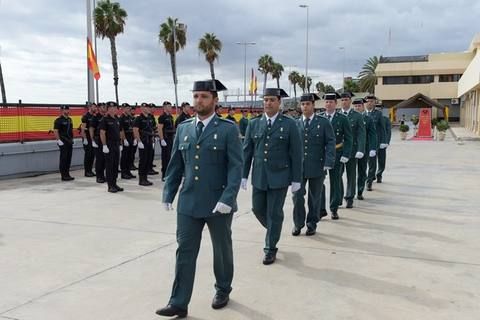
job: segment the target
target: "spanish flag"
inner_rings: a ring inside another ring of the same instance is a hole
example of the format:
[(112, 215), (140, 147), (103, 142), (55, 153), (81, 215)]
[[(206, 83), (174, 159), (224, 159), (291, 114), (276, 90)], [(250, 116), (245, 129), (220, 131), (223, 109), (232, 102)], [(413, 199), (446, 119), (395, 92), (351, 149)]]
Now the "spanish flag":
[(87, 57), (88, 67), (91, 71), (95, 79), (98, 80), (100, 79), (100, 73), (95, 54), (93, 50), (91, 41), (87, 37)]
[(257, 79), (255, 73), (254, 75), (254, 70), (252, 67), (251, 79), (250, 83), (249, 90), (250, 95), (252, 95), (256, 94), (257, 90)]

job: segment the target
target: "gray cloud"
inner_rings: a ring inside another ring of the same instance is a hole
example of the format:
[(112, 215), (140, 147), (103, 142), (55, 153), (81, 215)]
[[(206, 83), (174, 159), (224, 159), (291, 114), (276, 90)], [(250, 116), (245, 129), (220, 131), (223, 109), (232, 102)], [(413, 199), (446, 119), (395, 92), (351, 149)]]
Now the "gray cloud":
[[(261, 55), (270, 54), (280, 63), (303, 72), (305, 63), (305, 44), (306, 10), (298, 7), (298, 1), (214, 0), (207, 2), (181, 0), (175, 1), (143, 0), (120, 0), (129, 15), (125, 33), (117, 38), (120, 82), (120, 100), (129, 102), (173, 100), (173, 88), (169, 58), (158, 41), (159, 26), (169, 16), (174, 16), (188, 25), (187, 46), (178, 56), (179, 88), (180, 100), (189, 100), (192, 81), (209, 77), (209, 67), (197, 50), (198, 39), (206, 32), (214, 32), (223, 42), (223, 50), (216, 67), (217, 76), (231, 89), (243, 88), (243, 48), (234, 43), (238, 41), (256, 41), (256, 45), (248, 48), (248, 75)], [(338, 48), (342, 46), (346, 48), (345, 74), (355, 77), (367, 58), (374, 55), (407, 55), (466, 50), (475, 32), (480, 4), (464, 0), (454, 2), (443, 0), (388, 2), (383, 0), (347, 1), (324, 0), (320, 2), (310, 1), (310, 49), (309, 72), (315, 80), (340, 85), (343, 68), (343, 54)], [(49, 0), (2, 0), (0, 4), (0, 34), (1, 56), (9, 101), (82, 103), (86, 96), (85, 25), (85, 1)], [(113, 99), (113, 85), (109, 41), (98, 39), (98, 57), (101, 70), (100, 93), (102, 100)], [(289, 88), (286, 71), (281, 83), (284, 88)], [(259, 73), (259, 86), (263, 79)], [(269, 85), (275, 85), (270, 78)]]

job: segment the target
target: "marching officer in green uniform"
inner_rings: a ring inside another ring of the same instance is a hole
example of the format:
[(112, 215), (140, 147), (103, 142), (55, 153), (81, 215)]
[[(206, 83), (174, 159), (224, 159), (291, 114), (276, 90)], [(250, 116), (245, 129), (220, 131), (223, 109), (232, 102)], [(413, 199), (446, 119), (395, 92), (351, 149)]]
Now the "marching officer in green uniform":
[[(328, 93), (324, 95), (326, 112), (325, 110), (324, 116), (330, 121), (334, 131), (336, 140), (336, 148), (335, 165), (329, 172), (330, 194), (330, 207), (332, 219), (335, 220), (339, 219), (338, 212), (338, 208), (342, 203), (342, 179), (343, 165), (348, 162), (351, 155), (352, 145), (353, 141), (350, 123), (346, 115), (336, 111), (337, 100), (341, 96), (336, 92), (334, 93)], [(325, 187), (322, 191), (321, 212), (321, 217), (326, 216), (327, 215), (326, 204), (326, 198)]]
[[(388, 146), (386, 138), (387, 139), (385, 122), (381, 111), (375, 109), (377, 98), (373, 95), (368, 95), (365, 99), (367, 100), (366, 107), (367, 111), (367, 116), (371, 117), (375, 125), (377, 134), (377, 149), (376, 147), (377, 155), (380, 149), (384, 149)], [(367, 188), (368, 191), (372, 191), (372, 184), (376, 177), (377, 163), (377, 156), (373, 157), (369, 157), (368, 165)]]
[(72, 155), (74, 141), (73, 140), (73, 124), (72, 120), (69, 115), (69, 106), (64, 105), (60, 107), (62, 115), (54, 121), (54, 132), (58, 147), (59, 147), (60, 151), (59, 170), (61, 174), (61, 181), (71, 181), (75, 179), (70, 176), (70, 170)]
[(208, 80), (194, 82), (193, 95), (197, 116), (181, 123), (177, 129), (172, 152), (172, 157), (168, 166), (163, 195), (163, 202), (167, 210), (171, 210), (174, 199), (183, 180), (179, 195), (177, 214), (177, 243), (175, 279), (170, 300), (167, 306), (157, 311), (157, 315), (183, 317), (187, 315), (193, 287), (197, 256), (199, 251), (203, 228), (207, 223), (213, 246), (215, 285), (216, 293), (212, 302), (212, 308), (219, 309), (228, 304), (234, 270), (231, 231), (233, 213), (237, 211), (237, 204), (236, 200), (240, 186), (243, 160), (242, 149), (237, 126), (229, 120), (219, 118), (215, 113), (215, 105), (218, 101), (218, 91), (227, 90), (219, 80)]
[(277, 245), (280, 238), (284, 216), (283, 208), (289, 185), (293, 194), (301, 188), (302, 174), (302, 147), (300, 133), (295, 121), (291, 117), (283, 115), (280, 111), (281, 97), (289, 97), (283, 89), (267, 88), (263, 96), (265, 114), (249, 121), (243, 146), (245, 162), (243, 170), (242, 189), (247, 190), (247, 181), (253, 161), (252, 183), (253, 187), (252, 196), (252, 210), (259, 221), (267, 230), (265, 243), (263, 264), (268, 265), (276, 261)]
[(391, 139), (391, 122), (389, 118), (390, 117), (384, 116), (384, 120), (386, 132), (386, 145), (388, 145), (384, 148), (379, 149), (377, 157), (378, 159), (378, 169), (376, 175), (376, 182), (378, 183), (382, 183), (382, 179), (383, 179), (382, 175), (385, 170), (386, 164), (386, 159), (387, 149), (390, 143)]
[(247, 127), (249, 122), (248, 115), (248, 111), (246, 110), (242, 110), (242, 117), (239, 122), (239, 125), (240, 135), (243, 142), (245, 136)]
[[(303, 154), (303, 177), (301, 187), (293, 196), (294, 207), (293, 212), (294, 227), (292, 231), (292, 236), (298, 236), (305, 225), (305, 216), (307, 228), (306, 235), (310, 236), (315, 234), (317, 225), (320, 220), (320, 216), (321, 198), (325, 175), (326, 170), (333, 168), (335, 161), (335, 148), (336, 142), (334, 133), (331, 124), (325, 117), (314, 114), (315, 108), (315, 101), (321, 99), (314, 93), (301, 95), (301, 105), (303, 116), (296, 121), (302, 138)], [(306, 215), (305, 204), (306, 185), (308, 181), (308, 215)]]
[(364, 200), (363, 194), (367, 177), (367, 173), (368, 159), (376, 156), (377, 140), (377, 135), (375, 127), (372, 118), (367, 116), (366, 114), (364, 105), (365, 101), (364, 99), (355, 99), (353, 102), (356, 111), (362, 114), (365, 126), (366, 132), (366, 149), (369, 153), (368, 157), (363, 157), (362, 159), (358, 159), (358, 167), (357, 190), (357, 200)]
[(106, 177), (108, 188), (108, 192), (113, 193), (124, 191), (125, 190), (117, 185), (118, 170), (120, 154), (120, 123), (116, 116), (118, 109), (116, 102), (107, 102), (107, 114), (102, 119), (99, 124), (100, 133), (100, 137), (102, 144), (102, 151), (105, 155)]
[(151, 157), (151, 153), (153, 152), (154, 130), (154, 124), (150, 115), (150, 109), (149, 104), (145, 103), (141, 103), (141, 109), (142, 113), (138, 116), (135, 119), (133, 127), (135, 141), (137, 141), (139, 152), (139, 164), (138, 169), (139, 181), (139, 185), (144, 186), (150, 186), (154, 184), (147, 179)]
[(123, 113), (120, 117), (119, 121), (120, 123), (120, 134), (122, 142), (123, 148), (121, 152), (120, 169), (121, 167), (121, 179), (128, 179), (137, 178), (131, 172), (135, 156), (135, 152), (136, 148), (134, 145), (133, 129), (133, 125), (135, 118), (132, 114), (132, 110), (131, 106), (127, 103), (122, 104)]
[[(345, 165), (347, 180), (347, 186), (345, 196), (346, 203), (346, 208), (353, 208), (353, 200), (356, 194), (357, 178), (357, 160), (364, 158), (365, 152), (366, 133), (363, 116), (352, 108), (351, 103), (353, 94), (349, 92), (342, 92), (341, 97), (342, 113), (347, 116), (348, 120), (349, 120), (352, 133), (353, 140), (351, 152), (349, 160)], [(342, 195), (344, 195), (343, 179), (341, 184), (342, 188)], [(343, 169), (342, 174), (343, 176)]]

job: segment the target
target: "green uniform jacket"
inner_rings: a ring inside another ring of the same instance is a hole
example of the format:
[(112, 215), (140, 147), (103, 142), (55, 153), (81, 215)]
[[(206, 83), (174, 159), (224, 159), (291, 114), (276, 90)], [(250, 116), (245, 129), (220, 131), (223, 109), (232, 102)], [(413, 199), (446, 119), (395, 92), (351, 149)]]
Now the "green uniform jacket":
[(366, 143), (366, 152), (368, 153), (369, 151), (376, 150), (377, 148), (377, 134), (375, 126), (371, 117), (367, 116), (365, 112), (363, 115), (367, 136)]
[(336, 142), (336, 151), (341, 152), (341, 156), (349, 158), (351, 157), (351, 153), (353, 141), (352, 131), (351, 130), (349, 121), (347, 117), (337, 111), (335, 113), (331, 122), (335, 134)]
[(352, 109), (351, 108), (347, 115), (349, 120), (353, 137), (353, 142), (352, 147), (351, 154), (348, 158), (354, 158), (356, 153), (359, 152), (365, 154), (366, 136), (366, 131), (364, 122), (362, 114)]
[(336, 142), (334, 132), (329, 120), (324, 117), (315, 114), (307, 129), (304, 125), (303, 117), (297, 120), (297, 125), (300, 131), (302, 140), (303, 154), (303, 178), (315, 178), (324, 176), (324, 165), (333, 169), (335, 162), (335, 148)]
[(262, 190), (284, 188), (288, 187), (293, 182), (302, 182), (302, 146), (299, 131), (295, 120), (279, 113), (269, 132), (267, 128), (267, 121), (265, 116), (257, 117), (250, 120), (247, 129), (243, 146), (244, 156), (245, 159), (243, 171), (243, 178), (248, 178), (253, 159), (252, 184), (255, 188)]
[(378, 110), (374, 110), (370, 112), (367, 111), (367, 116), (370, 116), (372, 119), (376, 128), (377, 136), (377, 148), (378, 150), (380, 144), (387, 143), (386, 134), (386, 130), (385, 123), (382, 112)]
[(245, 137), (246, 131), (249, 121), (247, 118), (243, 117), (242, 117), (239, 122), (239, 128), (241, 136)]
[(391, 138), (391, 122), (389, 118), (390, 117), (384, 116), (385, 129), (386, 133), (386, 143), (389, 144), (390, 144)]
[(185, 121), (178, 126), (172, 150), (172, 155), (166, 173), (166, 179), (163, 194), (163, 203), (172, 203), (184, 176), (183, 184), (180, 190), (177, 213), (198, 218), (209, 217), (216, 215), (212, 212), (218, 201), (232, 207), (232, 212), (237, 212), (237, 204), (236, 200), (240, 185), (243, 161), (242, 149), (237, 126), (231, 121), (220, 118), (215, 115), (206, 127), (198, 140), (196, 136), (196, 117)]

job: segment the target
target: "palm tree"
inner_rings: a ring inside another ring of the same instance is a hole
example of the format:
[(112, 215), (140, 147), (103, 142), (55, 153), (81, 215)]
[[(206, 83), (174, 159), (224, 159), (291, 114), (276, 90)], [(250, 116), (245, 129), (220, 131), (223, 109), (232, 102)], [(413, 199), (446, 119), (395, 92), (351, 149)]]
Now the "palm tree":
[(328, 83), (325, 87), (325, 93), (334, 93), (336, 92), (335, 88), (331, 85), (328, 85)]
[(310, 89), (312, 84), (312, 80), (309, 76), (307, 79), (307, 87), (305, 87), (305, 75), (300, 75), (299, 81), (298, 83), (299, 87), (303, 90), (303, 94), (304, 93), (310, 92)]
[(2, 69), (1, 65), (1, 61), (0, 63), (0, 89), (2, 97), (2, 103), (5, 104), (7, 103), (5, 88), (5, 86), (4, 82)]
[(316, 83), (315, 87), (317, 91), (317, 92), (321, 93), (320, 92), (324, 93), (325, 91), (325, 84), (321, 81), (320, 81)]
[(272, 75), (272, 79), (276, 79), (277, 83), (277, 88), (280, 88), (280, 78), (284, 70), (284, 68), (282, 64), (274, 62), (271, 73)]
[(258, 63), (259, 68), (258, 69), (263, 75), (264, 73), (264, 78), (263, 93), (265, 93), (266, 84), (267, 82), (267, 78), (268, 74), (272, 72), (272, 68), (274, 63), (275, 63), (273, 59), (270, 55), (266, 54), (259, 58)]
[(205, 56), (206, 61), (210, 64), (210, 71), (212, 79), (215, 79), (214, 65), (214, 61), (217, 60), (222, 49), (222, 42), (212, 33), (206, 33), (200, 40), (198, 46), (199, 49)]
[(344, 86), (344, 91), (355, 92), (359, 92), (361, 91), (359, 85), (359, 83), (354, 81), (350, 79), (346, 80), (345, 79)]
[(296, 87), (299, 83), (300, 79), (300, 75), (297, 71), (293, 71), (289, 74), (288, 78), (292, 85), (293, 85), (294, 93), (294, 99), (296, 103), (297, 92), (296, 94)]
[(117, 104), (118, 104), (118, 67), (116, 43), (115, 38), (118, 35), (124, 32), (125, 25), (125, 21), (127, 17), (127, 12), (122, 8), (118, 2), (110, 2), (110, 0), (102, 0), (97, 3), (97, 6), (94, 11), (95, 29), (97, 35), (101, 36), (102, 39), (107, 38), (110, 40), (112, 61), (114, 76), (115, 95)]
[(382, 57), (373, 56), (369, 58), (362, 68), (362, 70), (359, 74), (360, 81), (359, 85), (361, 91), (367, 92), (374, 93), (377, 78), (375, 72), (379, 61)]
[(170, 57), (172, 72), (175, 89), (175, 93), (177, 89), (176, 64), (176, 52), (182, 49), (186, 46), (186, 28), (184, 28), (182, 24), (177, 23), (177, 18), (168, 17), (166, 22), (162, 23), (160, 27), (159, 35), (158, 36), (159, 40), (164, 46), (166, 53), (170, 55)]

